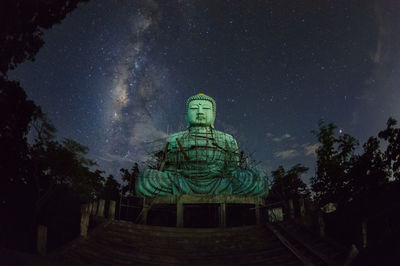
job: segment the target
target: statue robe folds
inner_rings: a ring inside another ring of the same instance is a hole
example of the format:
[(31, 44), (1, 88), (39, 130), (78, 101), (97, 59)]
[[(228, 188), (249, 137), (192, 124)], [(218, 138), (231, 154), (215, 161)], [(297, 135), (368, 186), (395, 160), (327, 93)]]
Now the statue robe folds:
[(209, 128), (205, 131), (200, 128), (192, 127), (185, 131), (173, 134), (169, 136), (163, 169), (158, 170), (154, 169), (147, 169), (139, 175), (136, 186), (136, 191), (138, 196), (174, 195), (183, 194), (208, 194), (215, 195), (219, 194), (238, 195), (266, 196), (268, 190), (267, 183), (265, 177), (259, 171), (252, 169), (240, 169), (238, 145), (231, 135)]

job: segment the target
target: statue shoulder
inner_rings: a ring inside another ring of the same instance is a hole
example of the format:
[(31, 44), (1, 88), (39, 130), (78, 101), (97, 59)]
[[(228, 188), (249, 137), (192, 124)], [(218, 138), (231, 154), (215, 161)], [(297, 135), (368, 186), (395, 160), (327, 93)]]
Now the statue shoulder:
[(237, 142), (233, 136), (227, 133), (226, 133), (219, 131), (214, 131), (215, 133), (216, 139), (221, 143), (226, 143), (228, 146), (230, 148), (228, 149), (236, 152), (238, 149), (238, 147)]
[(214, 133), (220, 138), (224, 138), (228, 141), (230, 142), (235, 141), (236, 141), (234, 137), (231, 135), (230, 134), (215, 130)]
[(187, 134), (187, 132), (185, 131), (180, 131), (182, 132), (177, 132), (172, 134), (167, 137), (167, 142), (174, 143), (176, 142), (176, 139), (181, 137), (185, 134)]

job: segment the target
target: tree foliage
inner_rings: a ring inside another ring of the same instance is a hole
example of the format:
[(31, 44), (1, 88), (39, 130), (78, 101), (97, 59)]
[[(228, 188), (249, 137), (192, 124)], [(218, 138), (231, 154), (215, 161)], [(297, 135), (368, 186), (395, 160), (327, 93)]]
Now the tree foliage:
[(63, 0), (54, 0), (50, 1), (46, 0), (27, 1), (23, 0), (3, 0), (0, 4), (0, 73), (5, 76), (7, 71), (14, 68), (21, 63), (27, 60), (33, 61), (37, 53), (44, 43), (43, 38), (43, 30), (51, 28), (55, 24), (59, 23), (65, 18), (67, 14), (74, 10), (80, 2), (85, 2), (88, 0), (79, 0), (75, 1)]
[(284, 167), (280, 166), (275, 170), (271, 172), (273, 178), (273, 182), (272, 187), (270, 193), (270, 199), (273, 199), (275, 201), (286, 200), (290, 199), (295, 200), (301, 197), (308, 197), (309, 191), (305, 183), (300, 179), (301, 175), (308, 171), (308, 168), (301, 165), (301, 164), (297, 164), (287, 171), (285, 171)]
[(138, 176), (139, 174), (139, 167), (137, 163), (135, 163), (132, 167), (130, 172), (128, 169), (121, 168), (120, 171), (122, 179), (124, 183), (123, 187), (122, 188), (122, 192), (125, 196), (126, 193), (128, 196), (132, 196), (136, 195), (136, 188), (135, 184)]
[(363, 153), (354, 157), (353, 164), (350, 169), (349, 174), (352, 190), (352, 198), (358, 205), (360, 209), (359, 210), (365, 213), (367, 210), (376, 199), (377, 195), (379, 195), (379, 191), (388, 183), (388, 168), (385, 163), (385, 157), (379, 147), (379, 140), (375, 137), (370, 137), (367, 142), (363, 146)]
[(100, 197), (101, 198), (107, 201), (110, 200), (118, 201), (120, 197), (120, 188), (121, 186), (115, 179), (112, 175), (109, 175), (106, 180), (103, 187), (101, 192)]
[(318, 138), (320, 145), (317, 151), (317, 167), (315, 176), (311, 180), (312, 188), (315, 193), (315, 198), (318, 205), (322, 206), (330, 202), (342, 204), (348, 201), (351, 197), (352, 188), (348, 173), (354, 159), (353, 157), (355, 148), (358, 146), (358, 141), (350, 135), (346, 134), (335, 136), (335, 130), (337, 127), (331, 123), (327, 125), (320, 121), (319, 126), (319, 131), (312, 131)]
[[(35, 121), (46, 121), (40, 108), (33, 101), (29, 100), (18, 82), (7, 80), (7, 72), (26, 60), (34, 60), (35, 56), (43, 44), (43, 30), (48, 29), (65, 18), (67, 14), (76, 8), (79, 2), (84, 2), (85, 0), (76, 1), (62, 0), (49, 1), (43, 0), (34, 1), (12, 0), (5, 0), (0, 3), (0, 142), (1, 146), (0, 159), (1, 184), (5, 194), (9, 194), (7, 184), (26, 183), (31, 170), (29, 166), (33, 155), (30, 150), (27, 140), (30, 125), (34, 126)], [(54, 132), (49, 123), (46, 125), (42, 123), (39, 131), (39, 139), (44, 139), (40, 135)], [(40, 142), (35, 144), (33, 148), (40, 146)], [(41, 129), (50, 131), (42, 133)]]
[[(363, 146), (363, 150), (361, 154), (354, 154), (354, 150), (358, 145), (358, 141), (354, 138), (347, 134), (336, 136), (335, 133), (336, 126), (332, 124), (325, 125), (319, 122), (319, 132), (314, 132), (318, 139), (320, 145), (317, 151), (317, 168), (315, 176), (311, 180), (316, 202), (321, 206), (330, 202), (341, 204), (347, 203), (355, 199), (363, 202), (364, 206), (374, 198), (373, 196), (387, 184), (391, 178), (398, 181), (400, 177), (400, 129), (395, 127), (397, 121), (390, 117), (387, 122), (387, 126), (385, 130), (379, 132), (378, 137), (370, 137)], [(380, 139), (387, 141), (386, 150), (382, 151), (380, 147)]]
[(379, 138), (383, 139), (388, 142), (387, 148), (385, 152), (385, 162), (387, 167), (389, 168), (390, 174), (392, 176), (397, 180), (400, 181), (400, 128), (395, 128), (397, 121), (392, 118), (388, 118), (387, 125), (386, 129), (378, 133)]
[(66, 0), (56, 0), (52, 1), (42, 0), (33, 1), (13, 0), (5, 0), (0, 3), (0, 145), (0, 198), (2, 213), (7, 213), (7, 219), (2, 219), (1, 226), (6, 231), (14, 226), (16, 222), (32, 225), (33, 232), (40, 211), (55, 193), (55, 186), (67, 187), (84, 201), (96, 196), (102, 186), (102, 172), (98, 170), (91, 170), (95, 164), (86, 158), (87, 148), (72, 140), (56, 141), (54, 136), (55, 130), (42, 111), (33, 101), (27, 99), (27, 95), (18, 82), (8, 80), (7, 72), (27, 60), (33, 61), (38, 51), (43, 45), (43, 29), (49, 29), (53, 25), (62, 21), (68, 13), (75, 9), (79, 3), (87, 0), (70, 1)]

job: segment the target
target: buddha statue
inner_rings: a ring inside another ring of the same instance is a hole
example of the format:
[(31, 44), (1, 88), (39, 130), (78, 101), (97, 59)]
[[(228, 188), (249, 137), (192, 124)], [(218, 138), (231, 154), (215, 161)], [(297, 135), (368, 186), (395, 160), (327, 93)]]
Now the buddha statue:
[(230, 135), (214, 129), (214, 122), (216, 115), (216, 103), (213, 98), (201, 93), (189, 98), (186, 103), (187, 117), (189, 126), (187, 130), (172, 134), (168, 137), (163, 156), (163, 161), (159, 169), (145, 169), (139, 176), (136, 182), (136, 194), (142, 197), (164, 195), (195, 194), (215, 194), (265, 196), (268, 192), (266, 179), (256, 169), (245, 169), (240, 167), (240, 155), (236, 140)]

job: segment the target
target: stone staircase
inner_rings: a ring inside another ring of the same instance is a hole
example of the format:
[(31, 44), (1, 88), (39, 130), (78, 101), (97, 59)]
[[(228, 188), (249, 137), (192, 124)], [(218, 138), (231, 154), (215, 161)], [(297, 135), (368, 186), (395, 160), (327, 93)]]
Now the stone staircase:
[(315, 233), (300, 225), (289, 221), (285, 221), (274, 225), (285, 238), (295, 247), (300, 250), (302, 254), (307, 255), (307, 253), (312, 253), (310, 257), (319, 257), (319, 260), (314, 260), (312, 264), (315, 265), (346, 265), (345, 261), (349, 254), (350, 246), (340, 245), (331, 239), (327, 237), (321, 238)]
[(217, 228), (181, 228), (140, 225), (124, 221), (107, 221), (93, 230), (86, 239), (82, 238), (76, 240), (57, 252), (48, 257), (48, 265), (303, 265), (300, 261), (292, 254), (266, 226), (247, 226), (221, 229)]

